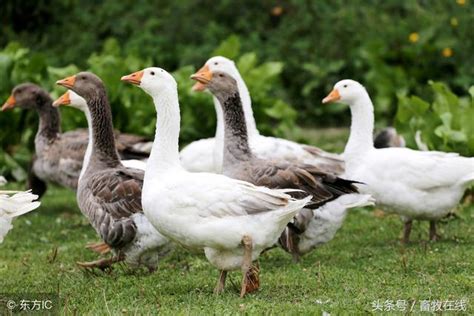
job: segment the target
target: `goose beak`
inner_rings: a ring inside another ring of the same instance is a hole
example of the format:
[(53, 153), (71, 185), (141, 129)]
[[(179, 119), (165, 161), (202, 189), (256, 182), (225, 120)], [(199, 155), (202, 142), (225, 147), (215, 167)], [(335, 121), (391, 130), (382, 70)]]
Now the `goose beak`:
[(67, 105), (71, 104), (70, 95), (69, 91), (68, 91), (63, 94), (63, 95), (53, 102), (53, 106), (55, 107), (59, 107), (61, 105)]
[(338, 100), (340, 100), (341, 97), (337, 89), (333, 89), (329, 94), (329, 95), (325, 97), (322, 101), (323, 104), (334, 102)]
[(212, 77), (212, 73), (208, 66), (206, 65), (205, 65), (189, 78), (198, 81), (193, 85), (192, 90), (195, 91), (202, 91), (206, 89), (207, 84), (211, 81)]
[(67, 88), (73, 88), (74, 85), (76, 80), (76, 76), (74, 75), (69, 77), (56, 81), (56, 84), (63, 86)]
[(128, 75), (124, 76), (121, 77), (121, 81), (127, 82), (138, 86), (141, 84), (141, 80), (144, 74), (144, 72), (145, 71), (141, 70)]
[(13, 108), (15, 105), (16, 101), (13, 95), (10, 95), (6, 102), (5, 102), (1, 108), (1, 111), (4, 111)]

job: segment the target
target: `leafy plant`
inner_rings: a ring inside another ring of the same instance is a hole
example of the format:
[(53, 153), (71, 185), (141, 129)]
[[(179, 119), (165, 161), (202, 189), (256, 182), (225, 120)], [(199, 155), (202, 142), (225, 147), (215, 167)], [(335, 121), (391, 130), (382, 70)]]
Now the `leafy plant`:
[(427, 145), (429, 149), (453, 152), (457, 152), (466, 156), (474, 156), (474, 85), (469, 90), (470, 96), (466, 96), (460, 97), (453, 93), (446, 84), (439, 82), (435, 82), (429, 81), (432, 92), (432, 96), (431, 101), (427, 101), (417, 96), (408, 96), (401, 94), (398, 96), (399, 102), (397, 116), (397, 128), (403, 131), (404, 135), (413, 147), (414, 141), (417, 132), (421, 133), (421, 140)]

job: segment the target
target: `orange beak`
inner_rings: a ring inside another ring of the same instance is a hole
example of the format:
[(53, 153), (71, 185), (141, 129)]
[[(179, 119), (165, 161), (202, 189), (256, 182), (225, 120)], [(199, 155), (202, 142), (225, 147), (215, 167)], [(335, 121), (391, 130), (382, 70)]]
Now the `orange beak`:
[(144, 72), (145, 71), (141, 70), (125, 76), (121, 77), (121, 81), (127, 82), (135, 85), (139, 85), (141, 84), (141, 80), (144, 74)]
[(334, 102), (340, 99), (341, 98), (339, 93), (337, 89), (333, 89), (329, 94), (329, 95), (325, 97), (322, 101), (323, 104)]
[(5, 111), (5, 110), (13, 108), (15, 105), (16, 101), (13, 95), (10, 95), (6, 102), (5, 103), (1, 108), (1, 111)]
[(70, 95), (69, 91), (68, 91), (63, 94), (63, 95), (53, 102), (53, 106), (55, 107), (59, 107), (61, 105), (67, 105), (71, 104)]
[(197, 81), (195, 85), (192, 88), (193, 91), (202, 91), (206, 89), (206, 85), (211, 81), (212, 77), (212, 73), (208, 66), (206, 65), (205, 65), (189, 78)]
[(73, 88), (74, 84), (75, 84), (76, 76), (74, 75), (69, 77), (68, 77), (61, 80), (56, 81), (56, 84), (63, 86), (67, 88)]

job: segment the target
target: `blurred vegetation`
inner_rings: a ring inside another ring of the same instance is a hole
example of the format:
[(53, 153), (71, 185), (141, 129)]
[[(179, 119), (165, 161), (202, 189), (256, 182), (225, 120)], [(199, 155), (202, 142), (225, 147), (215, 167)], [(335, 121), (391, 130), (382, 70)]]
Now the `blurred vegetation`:
[(431, 150), (440, 150), (448, 152), (456, 152), (466, 156), (474, 156), (474, 85), (469, 90), (469, 97), (459, 97), (452, 92), (445, 84), (437, 82), (430, 82), (433, 95), (430, 102), (424, 100), (416, 96), (409, 96), (399, 95), (399, 105), (397, 115), (397, 122), (398, 130), (404, 134), (406, 139), (409, 139), (409, 147), (417, 147), (414, 143), (416, 133), (419, 132), (421, 141)]
[[(337, 81), (344, 78), (352, 78), (363, 83), (373, 98), (379, 127), (394, 123), (398, 102), (400, 107), (397, 123), (411, 139), (413, 128), (421, 128), (423, 137), (431, 148), (459, 150), (462, 146), (454, 134), (441, 128), (430, 130), (428, 126), (447, 124), (447, 115), (442, 118), (444, 107), (434, 111), (432, 123), (413, 123), (403, 118), (403, 109), (409, 108), (415, 94), (422, 100), (430, 99), (434, 88), (428, 81), (444, 82), (454, 94), (463, 95), (473, 83), (474, 67), (472, 27), (474, 23), (474, 6), (471, 0), (429, 1), (424, 0), (390, 1), (370, 0), (336, 1), (210, 1), (102, 1), (56, 0), (23, 1), (3, 0), (0, 4), (2, 35), (0, 39), (0, 99), (4, 101), (17, 83), (31, 81), (42, 85), (56, 97), (63, 91), (53, 85), (56, 80), (81, 70), (90, 70), (102, 77), (107, 86), (113, 109), (116, 129), (152, 136), (154, 127), (154, 110), (148, 97), (142, 92), (118, 81), (122, 75), (154, 64), (173, 72), (178, 81), (182, 113), (182, 143), (214, 135), (215, 117), (210, 95), (191, 92), (189, 75), (210, 57), (219, 54), (235, 59), (250, 90), (259, 127), (263, 133), (296, 138), (295, 123), (312, 127), (347, 126), (350, 119), (347, 107), (341, 105), (321, 106), (320, 101)], [(33, 113), (0, 113), (0, 145), (6, 150), (0, 154), (0, 172), (15, 169), (14, 164), (25, 165), (36, 129), (37, 118)], [(85, 119), (72, 110), (62, 110), (64, 131), (85, 125)], [(453, 118), (451, 128), (457, 131), (457, 118)]]

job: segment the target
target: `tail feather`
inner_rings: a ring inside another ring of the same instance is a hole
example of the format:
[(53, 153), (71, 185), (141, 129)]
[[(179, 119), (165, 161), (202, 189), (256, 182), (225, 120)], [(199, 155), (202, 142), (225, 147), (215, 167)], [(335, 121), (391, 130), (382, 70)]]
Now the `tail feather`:
[(33, 201), (39, 197), (31, 193), (31, 189), (30, 191), (22, 192), (17, 193), (12, 196), (8, 196), (6, 191), (0, 191), (0, 214), (4, 213), (5, 217), (12, 218), (17, 217), (33, 210), (40, 206), (40, 202), (35, 202)]

